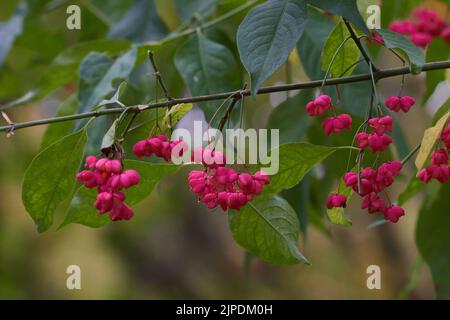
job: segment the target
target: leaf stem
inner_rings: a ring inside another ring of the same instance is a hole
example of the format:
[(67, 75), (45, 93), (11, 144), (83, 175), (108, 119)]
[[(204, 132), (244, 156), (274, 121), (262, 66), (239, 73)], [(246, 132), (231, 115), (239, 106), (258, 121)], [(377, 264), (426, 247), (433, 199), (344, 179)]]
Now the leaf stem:
[(421, 143), (420, 143), (414, 147), (415, 148), (411, 150), (404, 158), (401, 162), (403, 165), (410, 160), (411, 157), (420, 149), (421, 145)]

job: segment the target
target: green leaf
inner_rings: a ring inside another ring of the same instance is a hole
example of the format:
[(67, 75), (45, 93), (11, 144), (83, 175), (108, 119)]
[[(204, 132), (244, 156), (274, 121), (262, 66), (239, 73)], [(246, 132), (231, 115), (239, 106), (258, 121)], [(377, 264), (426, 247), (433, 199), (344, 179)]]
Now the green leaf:
[(447, 113), (450, 111), (450, 97), (435, 113), (433, 116), (432, 123), (434, 125)]
[(299, 142), (297, 143), (292, 143), (282, 144), (278, 149), (270, 151), (272, 155), (275, 151), (279, 153), (279, 168), (278, 173), (270, 177), (270, 184), (266, 188), (267, 192), (272, 193), (277, 193), (285, 189), (290, 189), (299, 183), (303, 178), (305, 174), (319, 163), (324, 160), (339, 148), (315, 145), (303, 142)]
[(135, 42), (142, 42), (154, 40), (159, 40), (167, 34), (167, 28), (165, 24), (159, 16), (155, 6), (154, 0), (135, 0), (132, 6), (127, 13), (121, 20), (114, 23), (109, 31), (108, 36), (112, 38), (119, 38), (132, 40)]
[(234, 211), (229, 211), (229, 224), (233, 237), (237, 243), (254, 255), (267, 262), (272, 264), (283, 265), (302, 263), (309, 264), (308, 260), (302, 255), (297, 246), (300, 228), (298, 219), (294, 211), (287, 201), (278, 196), (270, 198), (259, 197), (242, 208), (240, 212)]
[[(322, 58), (322, 70), (325, 71), (329, 68), (331, 62), (333, 61), (331, 68), (331, 74), (335, 77), (351, 75), (356, 66), (355, 63), (359, 60), (360, 52), (355, 42), (351, 39), (346, 41), (344, 45), (340, 45), (351, 35), (342, 21), (336, 25), (336, 26), (327, 39), (323, 49)], [(338, 53), (337, 50), (341, 47)], [(334, 56), (334, 61), (332, 60)]]
[(390, 30), (381, 29), (377, 29), (377, 33), (382, 37), (386, 46), (391, 49), (398, 51), (410, 61), (411, 65), (411, 71), (415, 74), (420, 73), (421, 69), (425, 62), (425, 58), (424, 51), (420, 49), (416, 46), (408, 39), (402, 35), (397, 33)]
[(272, 0), (264, 3), (254, 8), (248, 13), (239, 27), (237, 34), (237, 44), (241, 60), (246, 69), (250, 75), (252, 84), (252, 95), (256, 94), (262, 83), (274, 73), (286, 60), (302, 34), (306, 25), (307, 13), (306, 4), (304, 0)]
[(97, 107), (114, 104), (117, 104), (123, 107), (125, 107), (125, 106), (119, 99), (124, 92), (126, 88), (127, 84), (124, 80), (118, 87), (116, 91), (111, 98), (105, 99), (100, 102)]
[(296, 48), (301, 60), (303, 68), (308, 76), (310, 80), (315, 80), (322, 79), (324, 75), (322, 71), (322, 58), (321, 60), (322, 49), (330, 33), (333, 29), (335, 24), (330, 18), (324, 15), (317, 10), (311, 7), (308, 7), (308, 20), (303, 34), (297, 44)]
[[(129, 205), (134, 205), (140, 202), (150, 195), (157, 183), (166, 176), (177, 171), (181, 167), (177, 165), (148, 163), (140, 161), (129, 160), (125, 160), (124, 165), (125, 169), (133, 169), (139, 172), (142, 181), (137, 185), (125, 190), (126, 199), (125, 203)], [(69, 224), (74, 223), (80, 224), (91, 227), (96, 228), (100, 227), (110, 222), (110, 220), (107, 214), (100, 215), (94, 206), (97, 195), (96, 189), (88, 189), (81, 185), (77, 191), (71, 202), (69, 209), (67, 211), (65, 218), (59, 229)]]
[(290, 97), (275, 108), (271, 114), (267, 125), (268, 129), (279, 129), (280, 137), (280, 143), (299, 141), (304, 136), (311, 121), (311, 117), (307, 116), (305, 109), (306, 104), (312, 99), (312, 91), (304, 90), (294, 97)]
[(128, 77), (134, 66), (136, 59), (136, 54), (137, 50), (134, 46), (130, 51), (119, 57), (117, 60), (113, 61), (104, 54), (96, 53), (90, 53), (83, 61), (80, 66), (79, 73), (79, 80), (80, 78), (78, 100), (79, 101), (78, 112), (85, 112), (90, 110), (99, 104), (105, 96), (114, 90), (112, 83), (113, 80), (120, 78), (122, 79)]
[(406, 187), (400, 195), (399, 195), (398, 199), (398, 203), (401, 207), (403, 205), (423, 189), (425, 188), (426, 184), (424, 183), (416, 177), (415, 173), (410, 179)]
[(201, 16), (205, 16), (211, 14), (214, 10), (216, 6), (219, 1), (217, 0), (175, 0), (175, 6), (178, 13), (183, 21), (186, 21), (192, 18), (196, 14)]
[(81, 162), (83, 155), (83, 151), (87, 138), (85, 130), (81, 130), (59, 140), (43, 150), (33, 159), (25, 174), (22, 189), (22, 199), (26, 209), (33, 219), (37, 226), (39, 232), (46, 231), (51, 225), (53, 221), (53, 215), (58, 205), (66, 199), (72, 192), (75, 182), (75, 176)]
[(16, 11), (10, 19), (6, 22), (0, 22), (0, 67), (2, 66), (17, 36), (21, 35), (23, 28), (23, 22), (28, 10), (26, 3), (22, 3), (17, 7)]
[[(70, 134), (73, 130), (74, 126), (74, 121), (63, 121), (65, 122), (54, 123), (49, 125), (46, 130), (43, 137), (41, 144), (41, 149), (45, 148), (58, 140), (63, 137)], [(76, 95), (71, 95), (63, 102), (56, 113), (55, 117), (59, 117), (71, 115), (75, 113), (77, 108), (77, 102)]]
[(432, 127), (425, 130), (417, 157), (415, 161), (415, 164), (418, 170), (422, 169), (430, 155), (432, 150), (442, 131), (447, 121), (450, 116), (450, 110), (438, 120), (435, 126)]
[[(439, 38), (435, 38), (432, 42), (427, 48), (426, 53), (426, 61), (430, 62), (435, 61), (443, 61), (449, 59), (448, 45), (443, 39)], [(432, 95), (436, 88), (439, 83), (445, 80), (445, 68), (440, 70), (430, 70), (426, 72), (426, 92), (423, 98), (425, 102), (431, 95)]]
[(416, 243), (422, 256), (430, 268), (437, 293), (438, 298), (446, 298), (450, 293), (450, 231), (450, 215), (447, 213), (450, 206), (450, 184), (443, 185), (434, 197), (428, 199), (423, 206), (420, 212), (416, 229)]
[(140, 161), (132, 160), (125, 160), (124, 165), (125, 169), (133, 169), (139, 172), (141, 178), (141, 182), (137, 185), (124, 191), (127, 197), (126, 203), (133, 205), (138, 203), (150, 195), (157, 183), (166, 176), (176, 172), (181, 166), (180, 165), (152, 163)]
[[(189, 87), (192, 95), (196, 96), (236, 90), (240, 88), (241, 80), (239, 67), (231, 51), (221, 44), (212, 41), (206, 38), (203, 34), (198, 32), (192, 36), (178, 48), (175, 54), (174, 60), (176, 67), (182, 76), (186, 85)], [(208, 117), (212, 115), (218, 104), (209, 102), (200, 104), (200, 105), (207, 114)]]
[(116, 119), (103, 137), (101, 145), (101, 149), (103, 153), (112, 147), (116, 140), (116, 134), (118, 123), (118, 119)]
[(97, 190), (93, 189), (88, 189), (83, 186), (80, 186), (71, 201), (64, 220), (58, 228), (59, 229), (71, 223), (76, 223), (84, 225), (88, 227), (94, 228), (98, 228), (103, 226), (111, 221), (107, 214), (100, 214), (94, 206), (95, 201), (97, 197)]
[(177, 123), (191, 110), (193, 106), (192, 103), (181, 103), (183, 104), (178, 104), (168, 109), (164, 117), (163, 121), (166, 127), (169, 127), (171, 121), (173, 127), (176, 123)]
[(98, 40), (80, 43), (63, 51), (57, 56), (48, 70), (40, 79), (38, 83), (39, 87), (37, 92), (36, 99), (42, 99), (50, 93), (66, 84), (75, 82), (77, 78), (79, 66), (83, 59), (92, 51), (101, 52), (109, 56), (115, 55), (129, 49), (131, 44), (129, 41), (108, 39), (101, 40)]
[(356, 0), (306, 0), (308, 4), (312, 5), (339, 16), (341, 16), (351, 22), (361, 31), (367, 35), (370, 35), (370, 31), (368, 29), (366, 24), (360, 14), (357, 5)]
[[(352, 221), (346, 217), (344, 212), (344, 208), (340, 207), (335, 207), (331, 209), (327, 209), (327, 215), (331, 223), (344, 226), (350, 226), (352, 225)], [(341, 187), (339, 191), (339, 189), (335, 192), (338, 193), (343, 194), (347, 199), (347, 204), (353, 193), (353, 189), (348, 187), (345, 187), (345, 185), (343, 181), (340, 182)]]

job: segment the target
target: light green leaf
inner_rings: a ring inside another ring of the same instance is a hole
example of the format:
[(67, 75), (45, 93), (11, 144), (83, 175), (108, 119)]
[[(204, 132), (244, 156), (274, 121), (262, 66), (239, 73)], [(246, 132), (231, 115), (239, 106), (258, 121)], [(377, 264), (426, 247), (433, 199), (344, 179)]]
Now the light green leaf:
[(237, 243), (254, 255), (267, 262), (272, 264), (283, 265), (302, 263), (309, 264), (308, 260), (302, 255), (297, 246), (300, 228), (298, 219), (296, 214), (287, 201), (277, 195), (271, 198), (260, 197), (249, 203), (239, 211), (229, 211), (229, 224), (233, 237)]
[(164, 123), (166, 127), (169, 127), (171, 121), (173, 127), (177, 122), (178, 122), (191, 110), (193, 106), (192, 103), (181, 103), (183, 104), (178, 104), (174, 106), (168, 110), (167, 111), (164, 117)]
[(415, 164), (418, 170), (422, 169), (430, 155), (432, 150), (442, 131), (447, 121), (450, 116), (450, 110), (438, 120), (435, 126), (432, 127), (425, 130), (417, 157), (415, 161)]
[(83, 61), (80, 66), (79, 73), (79, 79), (80, 77), (78, 100), (79, 101), (78, 112), (85, 112), (90, 110), (99, 104), (105, 96), (114, 90), (112, 83), (113, 80), (120, 78), (122, 79), (128, 77), (134, 66), (136, 59), (136, 54), (137, 50), (134, 46), (130, 51), (119, 57), (117, 60), (113, 61), (104, 54), (96, 53), (90, 53)]
[(450, 214), (447, 213), (450, 206), (450, 184), (448, 183), (442, 186), (435, 196), (428, 199), (421, 209), (417, 223), (416, 232), (416, 243), (420, 253), (430, 268), (437, 293), (437, 297), (442, 299), (447, 298), (450, 293), (450, 231)]
[(270, 184), (265, 187), (268, 193), (277, 193), (285, 189), (290, 189), (299, 183), (303, 178), (305, 174), (319, 163), (324, 160), (339, 148), (315, 145), (303, 142), (291, 143), (283, 144), (278, 148), (271, 151), (272, 154), (278, 152), (279, 154), (279, 168), (278, 173), (270, 177)]
[[(207, 39), (203, 33), (198, 33), (193, 35), (179, 47), (175, 54), (174, 61), (177, 69), (183, 77), (184, 81), (194, 96), (199, 95), (206, 95), (216, 93), (236, 90), (240, 88), (241, 80), (239, 67), (231, 51), (221, 44)], [(207, 114), (207, 118), (211, 116), (217, 107), (217, 103), (213, 102), (206, 102), (199, 104)]]
[(411, 65), (411, 71), (415, 74), (420, 73), (422, 67), (425, 62), (425, 58), (424, 51), (420, 49), (416, 46), (408, 39), (402, 35), (398, 33), (394, 32), (390, 30), (381, 29), (377, 29), (377, 33), (382, 37), (386, 46), (391, 49), (398, 51), (410, 61)]
[(102, 140), (101, 149), (103, 152), (107, 150), (112, 147), (116, 140), (116, 132), (118, 123), (118, 119), (116, 119), (108, 130), (104, 136)]
[[(329, 219), (331, 223), (344, 226), (350, 226), (352, 225), (352, 221), (346, 217), (344, 212), (344, 208), (340, 207), (335, 207), (331, 209), (327, 209), (327, 214)], [(348, 187), (345, 187), (345, 185), (343, 181), (341, 181), (341, 190), (337, 190), (336, 193), (339, 193), (344, 195), (347, 199), (347, 204), (353, 193), (353, 189)]]
[(339, 16), (341, 16), (351, 22), (361, 31), (367, 35), (370, 35), (370, 31), (368, 29), (366, 24), (360, 14), (357, 5), (356, 0), (306, 0), (308, 4), (312, 5)]
[(75, 176), (81, 162), (84, 148), (87, 138), (85, 130), (81, 130), (59, 140), (40, 152), (33, 160), (25, 173), (22, 189), (22, 199), (26, 209), (33, 219), (37, 226), (39, 232), (46, 231), (51, 225), (53, 221), (53, 215), (57, 206), (67, 198), (72, 192), (75, 182)]
[(119, 99), (125, 90), (127, 85), (127, 84), (124, 80), (119, 86), (116, 91), (111, 98), (102, 100), (97, 106), (98, 107), (99, 107), (112, 104), (117, 104), (123, 107), (125, 107), (125, 106)]
[[(49, 125), (46, 130), (43, 137), (41, 145), (41, 149), (45, 148), (61, 138), (69, 134), (73, 131), (74, 125), (74, 121), (63, 121), (65, 122), (54, 123)], [(55, 116), (56, 117), (71, 115), (75, 113), (77, 108), (77, 102), (76, 95), (71, 95), (62, 103), (57, 112)]]
[[(323, 49), (322, 58), (322, 70), (325, 71), (329, 68), (331, 62), (333, 61), (331, 68), (331, 73), (334, 77), (338, 77), (342, 75), (351, 75), (356, 66), (355, 63), (359, 60), (360, 52), (355, 42), (351, 39), (346, 41), (344, 45), (340, 45), (351, 35), (342, 21), (336, 25), (336, 26), (327, 39)], [(337, 50), (341, 47), (338, 53)], [(332, 60), (334, 56), (334, 61)]]
[(254, 96), (263, 82), (273, 74), (286, 60), (302, 34), (306, 25), (307, 13), (306, 4), (304, 0), (272, 0), (264, 3), (254, 8), (249, 12), (240, 25), (237, 34), (237, 44), (241, 60), (246, 69), (250, 75), (252, 84), (251, 89)]

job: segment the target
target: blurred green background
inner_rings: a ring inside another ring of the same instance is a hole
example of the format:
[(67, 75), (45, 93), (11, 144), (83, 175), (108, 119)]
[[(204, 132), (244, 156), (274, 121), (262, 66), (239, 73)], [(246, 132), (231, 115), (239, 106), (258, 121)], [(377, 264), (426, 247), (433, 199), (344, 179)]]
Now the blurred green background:
[[(336, 186), (336, 180), (345, 168), (340, 167), (325, 175), (315, 169), (306, 181), (287, 194), (291, 202), (305, 197), (304, 190), (309, 189), (303, 211), (309, 217), (310, 225), (299, 245), (312, 264), (284, 267), (271, 266), (255, 258), (246, 261), (245, 251), (233, 241), (228, 227), (227, 216), (219, 210), (211, 212), (196, 200), (187, 187), (187, 171), (183, 170), (161, 182), (148, 199), (135, 207), (135, 216), (131, 221), (110, 224), (100, 229), (92, 229), (78, 225), (70, 225), (58, 230), (54, 227), (46, 233), (38, 234), (21, 201), (21, 181), (26, 168), (39, 149), (45, 126), (20, 130), (12, 137), (0, 136), (0, 299), (40, 299), (65, 298), (88, 299), (204, 299), (384, 299), (408, 298), (427, 299), (435, 297), (429, 270), (420, 261), (414, 239), (414, 230), (423, 195), (419, 194), (404, 205), (407, 215), (400, 223), (367, 228), (376, 220), (359, 209), (359, 199), (354, 199), (346, 212), (354, 220), (351, 229), (332, 225), (323, 219), (323, 197)], [(105, 38), (115, 21), (121, 21), (132, 5), (132, 1), (29, 1), (30, 11), (21, 34), (17, 38), (0, 71), (0, 103), (7, 103), (37, 86), (39, 76), (46, 73), (53, 60), (62, 50), (84, 41)], [(419, 106), (406, 117), (398, 118), (408, 149), (420, 140), (424, 129), (430, 125), (432, 113), (448, 92), (448, 87), (428, 100), (430, 88), (423, 76), (407, 77), (405, 92), (417, 98)], [(52, 116), (64, 99), (76, 89), (76, 81), (70, 81), (67, 85), (41, 101), (12, 109), (7, 114), (17, 122)], [(286, 98), (285, 92), (246, 99), (246, 126), (265, 127), (270, 119), (272, 110)], [(192, 13), (187, 6), (175, 5), (183, 1), (155, 0), (156, 8), (164, 26), (162, 33), (188, 26)], [(148, 102), (155, 98), (154, 81), (148, 66), (146, 62), (131, 75), (136, 79), (125, 97), (128, 104)], [(174, 96), (189, 94), (174, 66), (172, 58), (182, 38), (158, 51), (156, 58)], [(265, 85), (308, 80), (306, 73), (295, 51), (286, 63)], [(235, 31), (246, 12), (235, 16), (211, 30), (225, 37), (236, 56)], [(422, 1), (392, 1), (397, 11), (382, 8), (383, 28), (396, 17), (401, 18)], [(193, 23), (200, 23), (208, 17), (219, 16), (243, 3), (236, 0), (220, 0), (212, 11), (207, 6)], [(74, 2), (82, 7), (82, 30), (67, 30), (65, 8)], [(66, 268), (73, 264), (81, 266), (81, 290), (67, 290), (66, 285)], [(380, 265), (382, 274), (382, 290), (369, 290), (366, 286), (368, 265)], [(0, 7), (0, 21), (8, 21), (21, 1), (2, 0)], [(397, 93), (400, 77), (381, 81), (380, 94), (385, 97)], [(405, 187), (409, 176), (416, 172), (409, 166), (406, 174), (394, 184), (390, 196), (394, 200)], [(382, 67), (398, 66), (398, 62), (387, 53), (377, 51), (377, 66)], [(314, 123), (308, 123), (309, 129), (293, 133), (298, 140), (318, 140), (314, 134)], [(439, 52), (436, 60), (449, 58), (450, 49), (437, 42), (429, 52)], [(445, 1), (423, 1), (425, 5), (439, 10), (445, 7)], [(65, 212), (63, 207), (55, 215), (55, 225), (62, 221)], [(303, 126), (305, 119), (290, 121), (289, 127)], [(333, 155), (324, 166), (343, 162)], [(137, 34), (148, 40), (158, 40), (162, 35), (153, 34), (149, 37)], [(380, 1), (361, 1), (361, 6)], [(336, 141), (318, 142), (337, 145)], [(352, 88), (347, 97), (352, 99)]]

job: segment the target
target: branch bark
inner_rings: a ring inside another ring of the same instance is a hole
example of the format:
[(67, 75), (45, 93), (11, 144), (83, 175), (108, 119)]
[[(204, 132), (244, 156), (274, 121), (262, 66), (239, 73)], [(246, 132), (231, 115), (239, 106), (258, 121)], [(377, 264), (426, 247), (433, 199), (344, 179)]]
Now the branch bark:
[[(0, 132), (10, 132), (19, 129), (36, 126), (59, 122), (76, 120), (86, 118), (90, 118), (112, 114), (120, 114), (125, 110), (122, 108), (114, 108), (110, 109), (101, 110), (54, 118), (41, 119), (27, 122), (21, 122), (10, 125), (0, 127)], [(143, 105), (129, 106), (127, 112), (134, 113), (140, 112), (146, 110), (164, 107), (169, 107), (183, 103), (192, 103), (217, 100), (223, 100), (236, 93), (234, 92), (226, 92), (222, 93), (174, 99), (162, 102)], [(304, 82), (289, 84), (279, 85), (261, 88), (256, 94), (266, 94), (270, 93), (321, 87), (323, 80), (318, 80), (314, 81)], [(338, 78), (327, 79), (323, 85), (329, 86), (359, 82), (364, 81), (371, 81), (371, 73)], [(408, 65), (404, 67), (392, 68), (379, 70), (373, 73), (374, 79), (377, 80), (412, 73)], [(423, 72), (434, 70), (450, 68), (450, 60), (442, 61), (427, 63), (422, 68)], [(243, 96), (250, 96), (252, 92), (248, 89), (240, 91)]]

